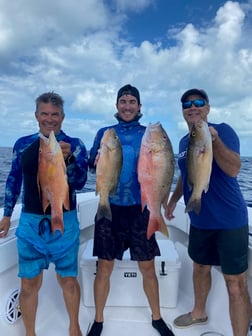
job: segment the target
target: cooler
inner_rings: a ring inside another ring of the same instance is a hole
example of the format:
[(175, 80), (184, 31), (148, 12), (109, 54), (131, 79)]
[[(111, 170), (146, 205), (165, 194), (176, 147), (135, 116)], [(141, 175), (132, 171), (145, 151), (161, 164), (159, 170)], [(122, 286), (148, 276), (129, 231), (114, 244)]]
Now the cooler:
[[(142, 276), (139, 270), (137, 262), (130, 260), (130, 254), (128, 249), (124, 254), (123, 260), (115, 260), (114, 268), (110, 280), (110, 292), (105, 306), (134, 306), (145, 307), (149, 306), (148, 302), (143, 289), (142, 280)], [(161, 307), (172, 308), (176, 307), (178, 294), (179, 272), (181, 265), (177, 251), (172, 241), (166, 239), (158, 240), (161, 256), (155, 258), (155, 267), (159, 283), (160, 305)], [(93, 290), (93, 285), (95, 277), (97, 264), (97, 257), (93, 257), (93, 241), (92, 239), (87, 242), (87, 244), (80, 259), (82, 299), (83, 304), (88, 307), (94, 307)]]

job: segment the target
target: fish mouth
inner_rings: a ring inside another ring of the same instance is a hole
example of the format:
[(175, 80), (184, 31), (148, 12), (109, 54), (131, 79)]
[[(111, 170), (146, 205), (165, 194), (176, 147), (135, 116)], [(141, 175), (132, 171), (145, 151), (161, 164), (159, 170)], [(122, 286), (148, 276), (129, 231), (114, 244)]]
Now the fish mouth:
[(40, 132), (39, 135), (40, 138), (43, 139), (46, 144), (49, 144), (49, 135), (47, 136), (43, 134)]
[(150, 123), (149, 126), (150, 129), (154, 129), (160, 126), (161, 124), (159, 121), (155, 123)]
[(40, 132), (39, 135), (39, 136), (44, 142), (44, 144), (50, 148), (50, 152), (47, 152), (54, 155), (58, 152), (59, 148), (59, 145), (56, 139), (53, 131), (51, 131), (49, 137), (46, 136)]

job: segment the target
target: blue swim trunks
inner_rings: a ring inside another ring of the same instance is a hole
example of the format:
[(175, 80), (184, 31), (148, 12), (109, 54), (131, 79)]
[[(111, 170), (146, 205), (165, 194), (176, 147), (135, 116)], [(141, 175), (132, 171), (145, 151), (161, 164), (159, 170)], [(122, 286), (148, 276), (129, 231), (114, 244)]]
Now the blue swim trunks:
[(54, 263), (56, 272), (63, 277), (70, 276), (74, 277), (77, 276), (78, 264), (79, 236), (80, 232), (76, 209), (68, 212), (64, 212), (64, 232), (62, 235), (58, 230), (52, 235), (50, 224), (51, 215), (45, 216), (22, 212), (20, 218), (18, 227), (16, 231), (19, 262), (19, 271), (18, 276), (22, 278), (33, 278), (40, 274), (43, 269), (48, 269), (50, 262)]

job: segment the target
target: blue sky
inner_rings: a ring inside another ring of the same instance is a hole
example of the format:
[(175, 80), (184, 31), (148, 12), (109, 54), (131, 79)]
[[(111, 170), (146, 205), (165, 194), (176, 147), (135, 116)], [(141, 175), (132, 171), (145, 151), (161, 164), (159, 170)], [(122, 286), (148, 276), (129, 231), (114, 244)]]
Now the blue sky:
[(138, 0), (72, 0), (68, 2), (60, 0), (49, 1), (19, 0), (14, 1), (0, 0), (0, 125), (1, 139), (0, 146), (12, 146), (17, 138), (37, 131), (37, 124), (34, 117), (35, 98), (41, 93), (52, 90), (62, 95), (65, 101), (66, 117), (62, 128), (71, 135), (81, 137), (88, 150), (91, 146), (96, 132), (99, 128), (116, 122), (114, 117), (116, 93), (121, 86), (130, 83), (140, 90), (143, 116), (141, 120), (143, 124), (160, 121), (166, 130), (173, 144), (174, 152), (177, 152), (179, 139), (188, 131), (181, 113), (180, 97), (185, 90), (194, 87), (203, 88), (209, 93), (211, 108), (208, 120), (214, 123), (226, 122), (231, 125), (239, 136), (241, 144), (241, 155), (252, 157), (252, 0), (241, 2), (230, 1)]

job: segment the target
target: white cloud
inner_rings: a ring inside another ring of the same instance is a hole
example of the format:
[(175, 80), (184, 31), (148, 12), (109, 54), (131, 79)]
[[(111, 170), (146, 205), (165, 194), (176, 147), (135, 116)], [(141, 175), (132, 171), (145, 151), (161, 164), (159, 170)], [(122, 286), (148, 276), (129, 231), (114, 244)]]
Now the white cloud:
[(17, 0), (11, 3), (6, 0), (0, 0), (0, 127), (0, 131), (6, 135), (1, 144), (11, 146), (17, 137), (35, 131), (37, 126), (33, 116), (35, 98), (42, 92), (53, 90), (61, 94), (66, 102), (66, 118), (64, 122), (64, 129), (82, 138), (89, 149), (96, 130), (106, 124), (116, 122), (114, 118), (116, 93), (120, 86), (129, 83), (139, 87), (143, 105), (142, 110), (144, 114), (142, 121), (146, 123), (159, 119), (165, 126), (172, 140), (176, 151), (179, 138), (185, 133), (186, 127), (182, 118), (179, 100), (184, 90), (191, 87), (202, 87), (208, 91), (212, 108), (209, 119), (213, 122), (228, 122), (239, 133), (243, 153), (252, 156), (252, 151), (247, 139), (252, 135), (252, 106), (251, 102), (252, 84), (251, 10), (252, 6), (251, 0), (241, 5), (237, 2), (229, 1), (216, 12), (215, 18), (201, 26), (189, 23), (170, 28), (167, 22), (167, 40), (155, 43), (148, 40), (148, 36), (140, 43), (134, 43), (134, 36), (127, 40), (124, 33), (127, 26), (127, 16), (134, 12), (139, 13), (148, 7), (155, 6), (155, 1), (137, 0), (133, 2), (127, 1), (74, 0), (68, 3), (60, 0), (39, 2), (28, 0)]
[(121, 12), (128, 11), (137, 12), (141, 11), (146, 8), (150, 5), (156, 2), (154, 1), (156, 0), (139, 0), (135, 1), (121, 0), (113, 0), (113, 2), (116, 8), (117, 12)]

